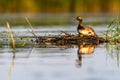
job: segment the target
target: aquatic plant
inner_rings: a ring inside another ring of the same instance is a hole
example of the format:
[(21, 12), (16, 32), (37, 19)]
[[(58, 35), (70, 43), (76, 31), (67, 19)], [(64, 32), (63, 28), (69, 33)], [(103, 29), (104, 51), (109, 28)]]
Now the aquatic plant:
[(106, 31), (102, 33), (104, 34), (102, 35), (105, 35), (105, 37), (108, 41), (109, 39), (109, 43), (107, 43), (105, 47), (107, 51), (109, 56), (111, 56), (111, 58), (115, 58), (113, 57), (116, 56), (116, 61), (119, 68), (119, 59), (120, 61), (119, 57), (120, 49), (120, 45), (118, 44), (120, 41), (120, 23), (119, 16), (117, 16), (108, 26)]
[(10, 37), (12, 41), (12, 45), (14, 52), (14, 56), (16, 52), (16, 46), (14, 37), (12, 32), (10, 26), (9, 22), (6, 22), (6, 23), (8, 30), (9, 34), (7, 35), (9, 36), (8, 39)]
[(108, 26), (106, 31), (103, 32), (103, 35), (105, 35), (105, 38), (111, 42), (115, 42), (113, 43), (119, 42), (120, 36), (120, 23), (119, 16), (117, 16)]

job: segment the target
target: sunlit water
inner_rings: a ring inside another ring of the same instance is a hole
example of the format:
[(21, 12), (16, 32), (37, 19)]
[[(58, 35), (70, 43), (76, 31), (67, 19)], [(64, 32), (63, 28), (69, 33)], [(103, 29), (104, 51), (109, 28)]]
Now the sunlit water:
[[(118, 80), (120, 79), (119, 74), (120, 74), (119, 59), (119, 54), (114, 51), (112, 52), (114, 53), (108, 53), (110, 52), (109, 50), (110, 46), (107, 50), (106, 48), (106, 44), (101, 44), (96, 46), (93, 53), (88, 55), (82, 55), (81, 61), (80, 65), (78, 62), (78, 58), (79, 58), (77, 53), (79, 49), (78, 46), (67, 47), (67, 46), (60, 47), (56, 47), (54, 46), (50, 48), (30, 47), (20, 48), (16, 48), (16, 51), (15, 56), (14, 58), (13, 50), (14, 49), (10, 48), (6, 45), (0, 48), (0, 80)], [(76, 34), (76, 26), (57, 26), (45, 27), (39, 26), (41, 27), (37, 27), (33, 30), (35, 31), (37, 35), (49, 35), (60, 34), (62, 30), (63, 31), (73, 34)], [(15, 36), (21, 36), (25, 35), (30, 36), (34, 36), (28, 31), (29, 27), (25, 27), (19, 26), (19, 28), (16, 28), (12, 29), (14, 33)], [(94, 27), (94, 28), (98, 35), (102, 35), (101, 32), (102, 31), (106, 30), (106, 25), (102, 25), (104, 26), (98, 26)], [(7, 29), (2, 27), (1, 28), (1, 35), (7, 36)]]

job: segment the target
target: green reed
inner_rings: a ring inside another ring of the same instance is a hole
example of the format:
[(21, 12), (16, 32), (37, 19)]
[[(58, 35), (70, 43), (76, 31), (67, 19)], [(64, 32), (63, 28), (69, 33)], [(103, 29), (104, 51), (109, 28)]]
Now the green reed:
[(102, 33), (106, 36), (104, 37), (111, 42), (115, 42), (113, 43), (119, 42), (120, 36), (120, 23), (119, 16), (117, 16), (108, 26), (106, 31), (105, 31)]
[(119, 19), (120, 17), (118, 16), (108, 25), (107, 30), (102, 34), (104, 34), (106, 39), (110, 41), (109, 42), (108, 45), (107, 43), (105, 47), (107, 51), (109, 56), (111, 56), (111, 58), (114, 58), (115, 56), (117, 63), (118, 67), (119, 65), (119, 58), (120, 48), (120, 44), (118, 44), (120, 41), (120, 20)]

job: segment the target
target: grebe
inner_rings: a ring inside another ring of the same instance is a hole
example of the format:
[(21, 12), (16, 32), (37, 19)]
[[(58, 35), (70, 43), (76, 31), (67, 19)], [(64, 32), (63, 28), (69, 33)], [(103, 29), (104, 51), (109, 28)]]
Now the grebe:
[(85, 26), (82, 25), (82, 19), (83, 21), (82, 17), (79, 16), (75, 19), (79, 21), (79, 24), (77, 30), (79, 34), (79, 36), (83, 35), (84, 36), (91, 36), (96, 37), (97, 36), (95, 32), (92, 28)]

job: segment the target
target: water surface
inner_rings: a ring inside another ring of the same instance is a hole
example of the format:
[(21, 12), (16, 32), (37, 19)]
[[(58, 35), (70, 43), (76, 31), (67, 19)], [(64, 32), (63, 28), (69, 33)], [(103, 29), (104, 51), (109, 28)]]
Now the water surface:
[[(117, 52), (116, 48), (119, 48), (119, 43), (118, 46), (114, 45), (105, 44), (95, 45), (88, 45), (80, 46), (82, 45), (64, 46), (46, 45), (46, 47), (38, 46), (33, 46), (16, 48), (16, 52), (14, 56), (14, 50), (6, 44), (7, 44), (7, 40), (3, 40), (6, 39), (8, 35), (7, 30), (5, 27), (0, 27), (1, 29), (0, 34), (2, 37), (0, 40), (5, 42), (1, 42), (1, 44), (5, 44), (0, 47), (0, 79), (3, 80), (119, 80), (120, 69), (119, 64), (119, 52)], [(34, 28), (34, 30), (37, 35), (47, 35), (45, 36), (51, 35), (55, 35), (60, 34), (62, 30), (63, 31), (73, 34), (77, 34), (76, 31), (76, 26), (49, 26), (43, 27), (45, 26), (41, 26)], [(29, 36), (33, 36), (28, 30), (29, 28), (21, 26), (15, 28), (11, 28), (14, 34), (16, 38), (17, 35), (17, 37), (25, 35)], [(97, 34), (102, 35), (101, 32), (102, 31), (106, 30), (106, 25), (95, 26), (94, 28), (97, 33)], [(92, 51), (88, 53), (90, 54), (83, 54), (79, 55), (78, 52), (79, 51), (86, 48), (87, 50), (89, 49)], [(27, 40), (31, 41), (31, 39), (25, 39)]]

